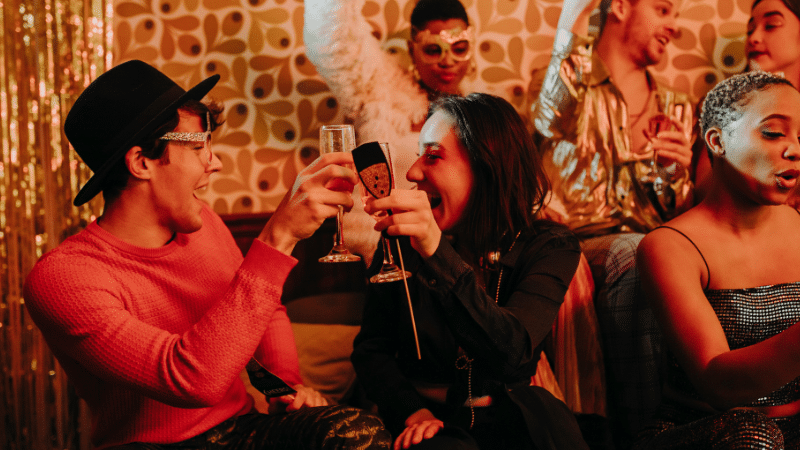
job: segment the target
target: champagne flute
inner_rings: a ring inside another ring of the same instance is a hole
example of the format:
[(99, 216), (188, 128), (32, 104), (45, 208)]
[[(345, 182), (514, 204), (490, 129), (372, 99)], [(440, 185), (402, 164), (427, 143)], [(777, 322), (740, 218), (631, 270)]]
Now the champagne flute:
[[(354, 130), (352, 125), (323, 125), (320, 131), (320, 153), (345, 152), (352, 151), (355, 146)], [(362, 260), (359, 256), (351, 253), (344, 245), (343, 230), (343, 206), (339, 204), (339, 210), (337, 214), (337, 231), (334, 237), (334, 244), (329, 254), (319, 259), (320, 262), (352, 262)], [(338, 186), (335, 182), (331, 188), (335, 190), (349, 191), (350, 186)]]
[[(390, 241), (382, 232), (381, 237), (381, 243), (383, 250), (383, 262), (380, 271), (368, 279), (372, 283), (381, 283), (398, 281), (411, 276), (411, 273), (400, 268), (395, 264), (391, 248)], [(394, 171), (389, 144), (385, 142), (380, 142), (379, 144), (388, 162), (391, 182), (390, 189), (395, 189), (394, 175)], [(387, 213), (383, 212), (379, 212), (372, 215), (376, 221), (381, 219)], [(366, 198), (369, 195), (362, 183), (361, 187), (362, 193), (362, 198)]]
[[(672, 130), (673, 126), (672, 120), (677, 108), (674, 102), (674, 93), (670, 91), (665, 91), (661, 107), (662, 112), (650, 117), (648, 124), (648, 128), (646, 132), (648, 139), (656, 138), (659, 132)], [(652, 184), (653, 189), (656, 194), (661, 194), (664, 190), (666, 182), (661, 175), (661, 168), (657, 161), (658, 153), (654, 148), (650, 164), (650, 170), (641, 178), (644, 183)], [(681, 120), (681, 117), (675, 117), (675, 120)]]
[[(361, 181), (363, 195), (369, 194), (376, 198), (383, 198), (391, 194), (391, 190), (394, 183), (393, 172), (388, 144), (381, 144), (377, 142), (370, 142), (361, 145), (353, 150), (353, 159)], [(403, 283), (408, 304), (412, 328), (415, 340), (418, 359), (421, 359), (420, 345), (415, 322), (412, 302), (407, 280), (411, 273), (405, 271), (401, 248), (397, 240), (393, 240), (397, 245), (398, 258), (400, 263), (399, 276)], [(383, 244), (385, 249), (384, 256), (384, 263), (391, 262), (391, 259), (387, 259), (386, 255), (391, 256), (389, 241), (384, 239)], [(373, 281), (378, 283), (392, 281), (387, 279)], [(392, 215), (391, 209), (385, 214)], [(382, 153), (377, 153), (379, 148)]]

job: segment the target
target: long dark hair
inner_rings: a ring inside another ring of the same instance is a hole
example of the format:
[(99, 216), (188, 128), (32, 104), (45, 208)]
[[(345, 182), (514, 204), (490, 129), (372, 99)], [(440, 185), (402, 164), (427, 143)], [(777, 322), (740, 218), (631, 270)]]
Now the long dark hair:
[(455, 134), (466, 150), (472, 167), (475, 182), (461, 222), (462, 233), (458, 235), (479, 257), (497, 249), (504, 235), (510, 241), (520, 231), (531, 226), (535, 212), (539, 210), (549, 189), (549, 182), (543, 169), (538, 152), (524, 122), (511, 104), (502, 98), (487, 94), (474, 93), (464, 97), (447, 95), (430, 106), (429, 116), (438, 111), (446, 113), (455, 122)]

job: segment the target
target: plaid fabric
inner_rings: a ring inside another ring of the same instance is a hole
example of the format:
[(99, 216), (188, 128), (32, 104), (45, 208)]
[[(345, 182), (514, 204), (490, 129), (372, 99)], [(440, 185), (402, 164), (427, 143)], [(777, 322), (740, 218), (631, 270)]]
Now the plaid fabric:
[(283, 414), (248, 414), (232, 418), (193, 438), (173, 444), (132, 443), (111, 448), (106, 450), (259, 450), (263, 449), (280, 450), (360, 450), (389, 449), (392, 442), (390, 435), (378, 417), (359, 409), (343, 406), (329, 406), (325, 407), (307, 408)]
[(608, 413), (617, 449), (629, 449), (638, 431), (649, 421), (659, 404), (661, 395), (661, 357), (662, 339), (660, 330), (647, 300), (642, 292), (635, 262), (636, 248), (644, 235), (637, 233), (621, 233), (582, 240), (581, 246), (592, 268), (598, 290), (596, 302), (596, 310), (601, 331), (607, 379)]

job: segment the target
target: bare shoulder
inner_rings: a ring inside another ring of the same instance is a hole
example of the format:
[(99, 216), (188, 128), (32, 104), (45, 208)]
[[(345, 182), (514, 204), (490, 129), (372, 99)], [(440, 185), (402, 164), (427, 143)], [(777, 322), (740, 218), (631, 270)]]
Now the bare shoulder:
[(637, 251), (637, 263), (644, 277), (659, 285), (659, 280), (674, 283), (677, 279), (704, 287), (708, 277), (708, 270), (703, 251), (707, 236), (711, 236), (715, 234), (713, 225), (704, 220), (701, 214), (689, 212), (648, 233), (639, 245)]
[(667, 251), (672, 259), (684, 253), (698, 253), (696, 241), (702, 242), (705, 236), (714, 234), (714, 227), (704, 219), (700, 213), (691, 210), (686, 213), (647, 234), (639, 245), (640, 253), (657, 256)]

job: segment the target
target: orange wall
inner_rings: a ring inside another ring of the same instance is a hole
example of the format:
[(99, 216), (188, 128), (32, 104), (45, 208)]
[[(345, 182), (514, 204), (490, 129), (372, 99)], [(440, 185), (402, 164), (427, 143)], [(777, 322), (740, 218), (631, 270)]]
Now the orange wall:
[[(273, 211), (298, 171), (317, 156), (317, 131), (322, 124), (344, 121), (337, 103), (304, 55), (302, 38), (303, 2), (299, 0), (117, 0), (114, 5), (114, 62), (140, 58), (157, 66), (186, 87), (218, 72), (223, 78), (210, 95), (226, 105), (226, 123), (214, 137), (214, 151), (222, 158), (224, 168), (203, 196), (220, 214)], [(521, 109), (531, 69), (546, 65), (562, 1), (484, 0), (462, 0), (477, 30), (477, 75), (469, 82), (471, 89), (502, 95)], [(667, 57), (654, 70), (657, 77), (699, 98), (720, 79), (744, 69), (743, 36), (752, 0), (684, 0), (679, 20), (680, 32), (669, 48)], [(398, 50), (398, 60), (407, 65), (405, 42), (413, 0), (368, 0), (361, 12), (388, 48)]]

